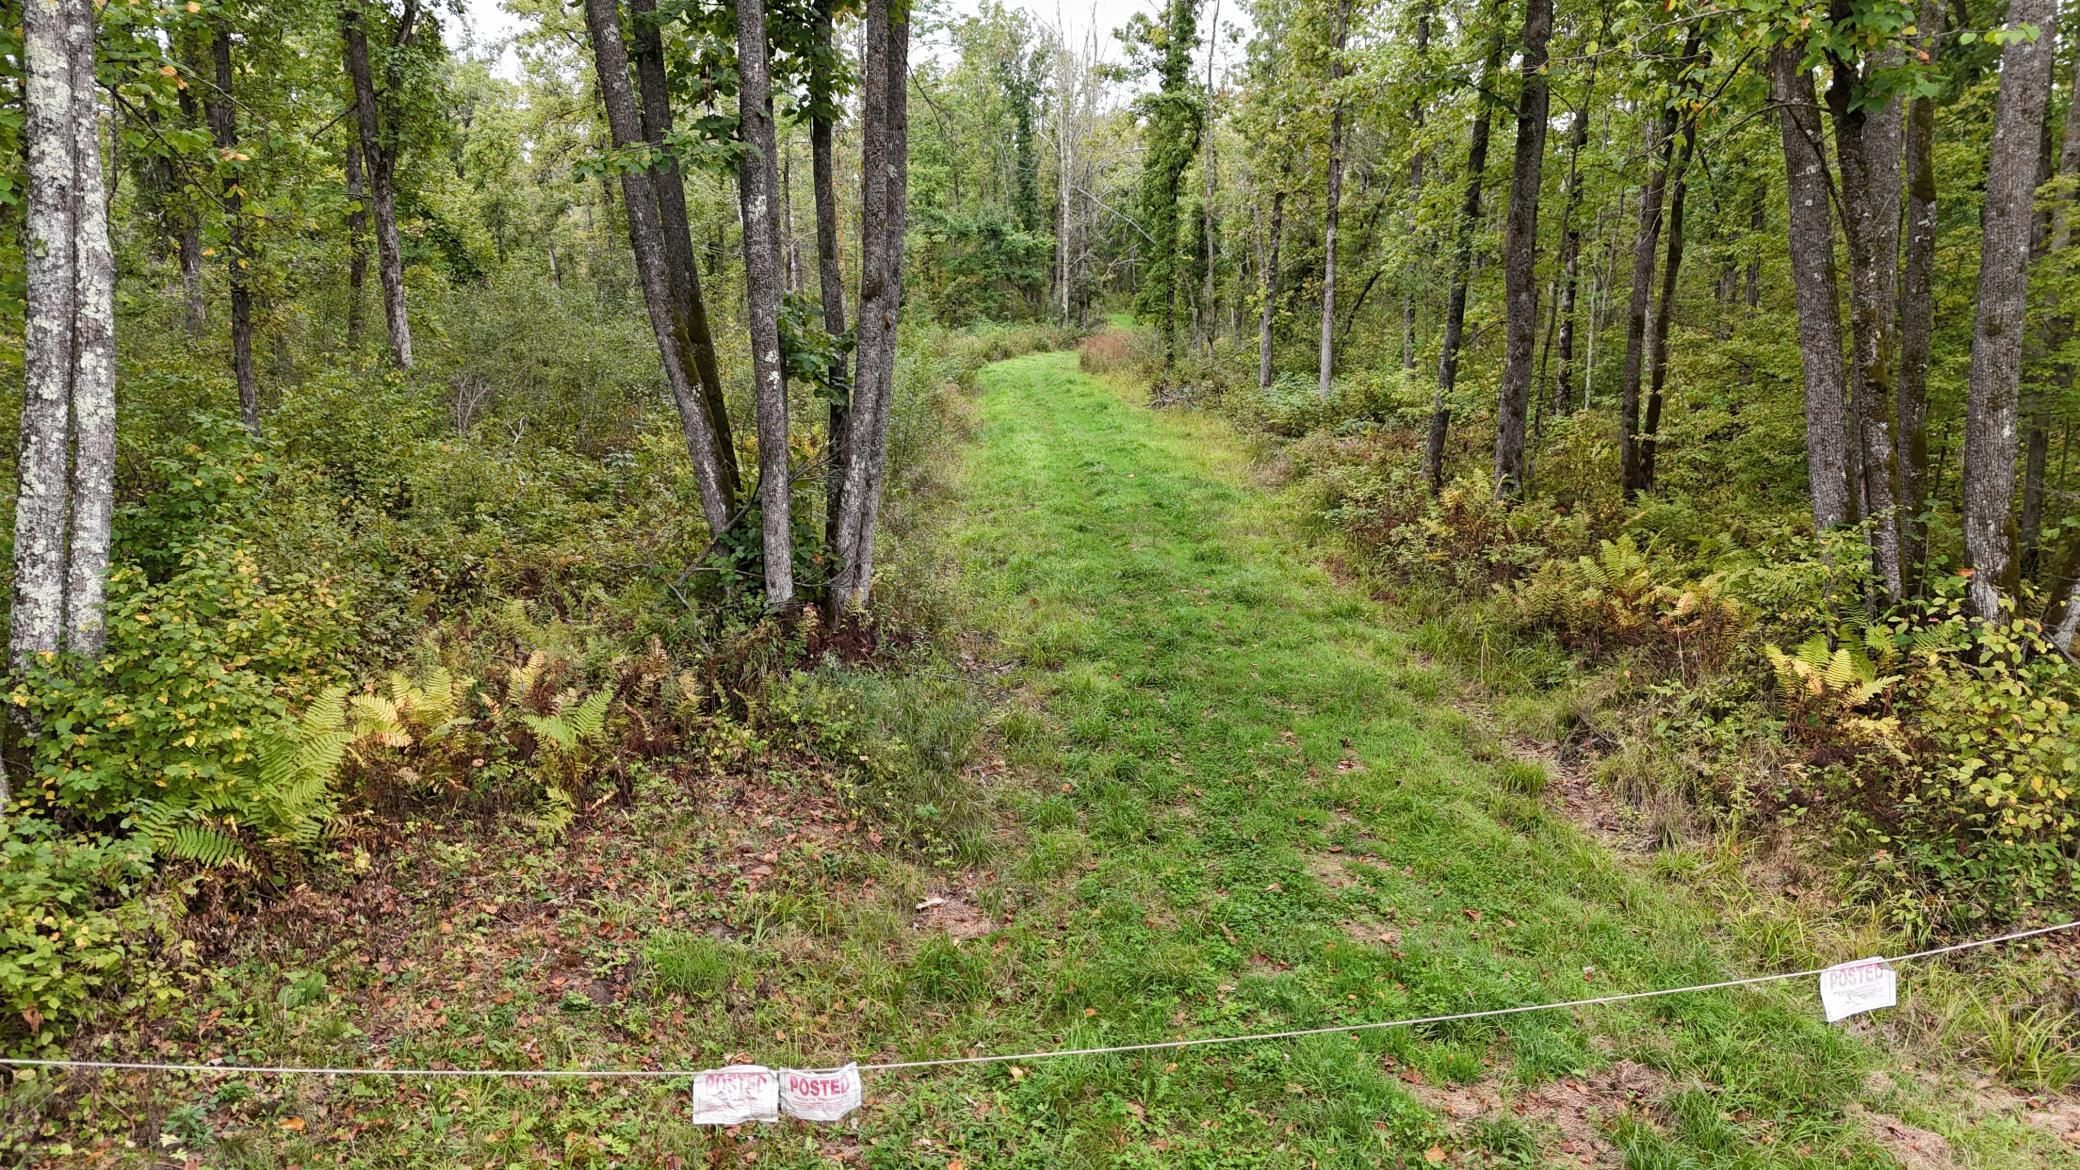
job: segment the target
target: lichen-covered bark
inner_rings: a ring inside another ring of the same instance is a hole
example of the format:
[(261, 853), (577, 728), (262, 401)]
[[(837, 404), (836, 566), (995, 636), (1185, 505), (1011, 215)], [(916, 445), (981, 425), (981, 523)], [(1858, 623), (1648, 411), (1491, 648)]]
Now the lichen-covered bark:
[(779, 314), (783, 288), (782, 257), (778, 218), (781, 206), (777, 168), (777, 144), (771, 94), (770, 57), (763, 0), (735, 0), (739, 85), (739, 137), (743, 147), (737, 168), (746, 274), (747, 312), (754, 380), (759, 469), (759, 495), (763, 533), (762, 557), (767, 608), (777, 612), (793, 604), (791, 505), (786, 378), (779, 337)]
[[(2049, 86), (2048, 45), (2042, 37), (2011, 41), (2003, 50), (1982, 217), (1982, 242), (1964, 438), (1963, 515), (1965, 562), (1971, 574), (1966, 591), (1966, 610), (1980, 620), (1997, 621), (2016, 584), (2015, 530), (2012, 513), (2017, 445), (2017, 398), (2020, 380), (2034, 188), (2041, 147), (2040, 126)], [(2013, 0), (2007, 13), (2010, 26), (2025, 24), (2047, 31), (2054, 11), (2051, 0)]]
[(1805, 396), (1806, 450), (1815, 530), (1822, 533), (1849, 522), (1852, 514), (1848, 472), (1849, 436), (1844, 388), (1832, 221), (1817, 101), (1810, 74), (1802, 67), (1797, 49), (1779, 46), (1770, 52), (1772, 99), (1777, 105), (1787, 174), (1788, 242)]
[(31, 0), (23, 6), (27, 168), (24, 399), (20, 430), (10, 645), (11, 660), (17, 667), (38, 655), (61, 649), (64, 624), (68, 458), (72, 377), (72, 350), (78, 291), (76, 221), (78, 206), (76, 99), (67, 21), (82, 0)]
[(1549, 118), (1549, 85), (1546, 68), (1553, 17), (1552, 0), (1528, 0), (1521, 55), (1521, 77), (1516, 141), (1504, 247), (1506, 334), (1503, 371), (1499, 391), (1494, 471), (1496, 497), (1512, 500), (1525, 489), (1529, 472), (1526, 445), (1538, 303), (1536, 276), (1537, 223), (1546, 130)]
[(75, 283), (71, 408), (73, 439), (65, 608), (65, 649), (87, 658), (99, 657), (105, 642), (105, 585), (108, 571), (114, 486), (115, 443), (114, 264), (109, 235), (100, 141), (100, 120), (94, 69), (94, 12), (91, 0), (71, 0), (66, 6), (74, 106), (75, 174)]

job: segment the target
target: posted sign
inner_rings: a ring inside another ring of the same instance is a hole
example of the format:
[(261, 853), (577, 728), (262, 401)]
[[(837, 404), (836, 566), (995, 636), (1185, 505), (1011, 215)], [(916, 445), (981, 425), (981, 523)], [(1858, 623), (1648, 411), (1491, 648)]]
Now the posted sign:
[(838, 1069), (816, 1070), (777, 1070), (755, 1065), (739, 1065), (699, 1072), (694, 1076), (692, 1122), (698, 1125), (738, 1125), (753, 1121), (776, 1122), (781, 1114), (809, 1121), (838, 1121), (862, 1104), (861, 1078), (856, 1063)]
[(779, 1078), (772, 1069), (753, 1065), (736, 1065), (697, 1073), (694, 1078), (692, 1120), (696, 1125), (737, 1125), (753, 1121), (768, 1122), (778, 1121)]
[(780, 1106), (788, 1116), (814, 1121), (837, 1121), (858, 1107), (862, 1099), (860, 1075), (856, 1063), (832, 1070), (783, 1070), (780, 1074)]
[(1896, 1005), (1897, 973), (1883, 958), (1874, 957), (1836, 965), (1823, 971), (1820, 978), (1821, 999), (1826, 1020), (1831, 1023), (1862, 1013)]

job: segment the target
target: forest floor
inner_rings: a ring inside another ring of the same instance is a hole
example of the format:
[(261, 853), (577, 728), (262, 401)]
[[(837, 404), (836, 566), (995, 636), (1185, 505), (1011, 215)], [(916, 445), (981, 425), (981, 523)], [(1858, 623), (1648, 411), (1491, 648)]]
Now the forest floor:
[[(965, 774), (988, 798), (990, 835), (971, 863), (911, 861), (846, 811), (821, 761), (788, 757), (719, 791), (656, 776), (552, 846), (516, 828), (435, 827), (355, 880), (295, 893), (240, 934), (208, 984), (117, 1037), (135, 1055), (272, 1063), (560, 1067), (703, 1067), (744, 1058), (778, 1067), (1091, 1046), (1381, 1020), (1692, 984), (1784, 967), (1731, 935), (1722, 907), (1580, 821), (1542, 766), (1508, 750), (1382, 605), (1324, 570), (1288, 502), (1262, 487), (1249, 448), (1211, 416), (1141, 407), (1138, 389), (1080, 375), (1073, 353), (1012, 359), (984, 370), (950, 543), (970, 628), (991, 632), (947, 656), (968, 678), (916, 692), (916, 720), (957, 719), (983, 690), (993, 696)], [(1870, 1020), (1828, 1027), (1805, 981), (1502, 1019), (1162, 1052), (1048, 1059), (866, 1077), (866, 1106), (843, 1123), (695, 1130), (683, 1080), (402, 1080), (102, 1074), (52, 1081), (46, 1165), (459, 1166), (1289, 1167), (1464, 1166), (1813, 1167), (2073, 1165), (2080, 1105), (2010, 1090), (1935, 1052), (1907, 1050)]]

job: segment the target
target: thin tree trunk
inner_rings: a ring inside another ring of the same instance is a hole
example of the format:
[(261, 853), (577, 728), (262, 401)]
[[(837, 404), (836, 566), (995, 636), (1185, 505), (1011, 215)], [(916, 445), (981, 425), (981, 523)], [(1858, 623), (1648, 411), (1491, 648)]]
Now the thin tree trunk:
[(1260, 390), (1269, 390), (1273, 379), (1273, 331), (1284, 217), (1284, 170), (1282, 166), (1279, 182), (1272, 195), (1269, 230), (1268, 257), (1262, 268), (1262, 301), (1259, 314), (1258, 381)]
[[(1933, 154), (1935, 107), (1933, 99), (1920, 96), (1909, 105), (1905, 131), (1905, 226), (1904, 257), (1899, 296), (1899, 370), (1897, 378), (1897, 460), (1900, 490), (1900, 558), (1903, 592), (1916, 593), (1925, 577), (1926, 541), (1925, 518), (1929, 470), (1927, 386), (1934, 312), (1933, 282), (1938, 221), (1936, 175)], [(1941, 45), (1943, 7), (1940, 0), (1922, 0), (1918, 46), (1932, 69)]]
[(1567, 192), (1562, 216), (1563, 230), (1560, 262), (1562, 274), (1557, 306), (1558, 370), (1554, 384), (1553, 404), (1556, 414), (1565, 414), (1573, 408), (1573, 370), (1582, 232), (1575, 219), (1580, 200), (1580, 157), (1588, 140), (1588, 106), (1593, 96), (1593, 74), (1592, 89), (1584, 95), (1583, 107), (1577, 112), (1570, 132)]
[[(1849, 261), (1849, 296), (1852, 347), (1850, 390), (1852, 433), (1859, 442), (1859, 504), (1879, 581), (1887, 600), (1897, 600), (1903, 593), (1897, 452), (1894, 437), (1897, 391), (1895, 365), (1900, 199), (1901, 115), (1897, 97), (1866, 110), (1856, 103), (1867, 81), (1865, 73), (1838, 62), (1826, 97), (1834, 125)], [(1888, 53), (1873, 64), (1893, 64), (1898, 55)]]
[[(689, 348), (681, 319), (674, 309), (651, 171), (631, 168), (622, 172), (620, 178), (634, 264), (669, 386), (682, 423), (695, 473), (703, 514), (711, 533), (718, 536), (731, 527), (733, 500), (715, 432), (682, 357)], [(626, 148), (642, 140), (615, 0), (585, 0), (584, 13), (594, 56), (599, 89), (614, 147)]]
[(1770, 51), (1772, 99), (1778, 106), (1783, 151), (1786, 159), (1789, 257), (1796, 302), (1805, 398), (1806, 452), (1816, 533), (1824, 533), (1849, 522), (1852, 517), (1848, 472), (1849, 436), (1842, 365), (1832, 222), (1818, 105), (1811, 78), (1795, 48), (1777, 47)]
[(1209, 36), (1205, 91), (1206, 113), (1202, 139), (1204, 242), (1206, 267), (1202, 298), (1203, 340), (1205, 352), (1211, 354), (1215, 332), (1216, 299), (1215, 188), (1216, 172), (1215, 149), (1215, 73), (1218, 50), (1220, 1), (1215, 0)]
[[(2049, 86), (2048, 45), (2042, 39), (2009, 41), (2003, 51), (1982, 218), (1982, 248), (1965, 424), (1963, 514), (1965, 561), (1970, 573), (1966, 594), (1966, 610), (1981, 621), (2001, 620), (2004, 601), (2016, 587), (2015, 534), (2011, 510), (2015, 474), (2017, 398), (2023, 342), (2034, 181), (2037, 170), (2041, 120)], [(2048, 30), (2054, 12), (2051, 0), (2011, 0), (2007, 21)]]
[(778, 613), (793, 604), (791, 501), (786, 375), (780, 350), (779, 321), (784, 275), (778, 218), (782, 210), (777, 165), (777, 138), (772, 103), (770, 57), (763, 0), (735, 0), (739, 82), (739, 136), (743, 149), (737, 164), (758, 439), (759, 493), (763, 531), (762, 557), (767, 609)]
[(1426, 467), (1432, 494), (1441, 492), (1444, 481), (1444, 457), (1451, 416), (1449, 398), (1455, 386), (1476, 235), (1478, 231), (1485, 168), (1491, 133), (1491, 106), (1485, 96), (1485, 89), (1501, 66), (1504, 40), (1499, 27), (1491, 40), (1475, 94), (1476, 113), (1469, 142), (1465, 192), (1460, 211), (1452, 277), (1441, 340), (1438, 372), (1426, 444)]
[[(843, 336), (847, 328), (839, 227), (840, 211), (836, 181), (835, 132), (834, 117), (838, 110), (829, 75), (820, 70), (811, 80), (811, 165), (816, 224), (816, 244), (823, 328), (834, 338)], [(829, 405), (826, 449), (833, 461), (844, 448), (848, 388), (842, 363), (832, 372), (837, 385)], [(842, 510), (842, 480), (835, 465), (827, 469), (826, 548), (835, 545), (837, 520)], [(832, 49), (835, 0), (818, 0), (815, 32), (820, 50), (827, 53)], [(1064, 321), (1068, 313), (1064, 300)]]
[[(391, 360), (398, 369), (410, 369), (414, 361), (403, 279), (402, 248), (396, 221), (394, 183), (395, 155), (388, 128), (384, 125), (371, 71), (361, 0), (348, 0), (341, 11), (348, 70), (355, 97), (355, 109), (371, 194), (370, 205), (376, 236), (379, 281), (382, 289)], [(415, 0), (408, 0), (395, 42), (401, 48), (409, 39), (417, 11)]]
[[(1402, 304), (1402, 364), (1404, 371), (1413, 372), (1416, 368), (1417, 336), (1417, 310), (1415, 293), (1420, 267), (1419, 260), (1411, 259), (1404, 278), (1409, 284), (1404, 290)], [(1412, 215), (1409, 228), (1412, 234), (1421, 213), (1421, 198), (1424, 185), (1426, 152), (1419, 143), (1410, 151), (1408, 204)], [(1419, 74), (1426, 68), (1431, 30), (1433, 0), (1420, 0), (1415, 17), (1414, 54)], [(1419, 141), (1426, 114), (1422, 99), (1418, 97), (1410, 103), (1408, 115), (1412, 133)]]
[(252, 301), (249, 279), (250, 264), (241, 182), (241, 167), (236, 159), (238, 141), (230, 27), (221, 23), (212, 31), (210, 49), (214, 83), (204, 98), (204, 108), (224, 174), (221, 200), (227, 223), (228, 242), (226, 264), (228, 278), (233, 369), (243, 423), (248, 431), (257, 437), (260, 427), (257, 385), (252, 350)]
[(1344, 164), (1344, 111), (1339, 91), (1343, 73), (1343, 59), (1352, 0), (1339, 0), (1335, 12), (1335, 23), (1330, 55), (1328, 80), (1331, 108), (1325, 200), (1324, 273), (1321, 309), (1318, 372), (1318, 393), (1324, 401), (1331, 395), (1335, 350), (1335, 304), (1340, 203)]
[(833, 549), (837, 572), (826, 601), (827, 617), (835, 622), (870, 600), (874, 533), (886, 453), (886, 436), (893, 381), (907, 189), (907, 126), (908, 24), (891, 10), (901, 0), (867, 0), (862, 103), (862, 253), (853, 404), (836, 473), (843, 477), (842, 508)]
[(363, 341), (365, 312), (364, 306), (367, 265), (367, 194), (360, 143), (357, 136), (350, 136), (343, 149), (347, 198), (350, 206), (347, 222), (349, 244), (348, 295), (346, 310), (346, 346), (350, 352), (358, 352)]
[(1549, 119), (1549, 85), (1546, 68), (1553, 17), (1553, 0), (1528, 0), (1522, 45), (1521, 86), (1504, 252), (1506, 320), (1505, 357), (1499, 393), (1494, 470), (1497, 499), (1515, 499), (1525, 490), (1529, 475), (1525, 429), (1529, 412), (1538, 305), (1536, 277), (1537, 223), (1546, 132)]
[[(1674, 150), (1679, 113), (1672, 100), (1650, 125), (1649, 154), (1658, 154), (1660, 160), (1642, 190), (1638, 232), (1635, 243), (1627, 324), (1627, 346), (1621, 373), (1620, 398), (1620, 443), (1621, 483), (1628, 496), (1639, 494), (1643, 483), (1643, 454), (1639, 441), (1641, 418), (1641, 390), (1649, 340), (1649, 311), (1653, 296), (1656, 262), (1658, 258), (1664, 205), (1675, 161)], [(1693, 60), (1700, 38), (1699, 26), (1692, 24), (1680, 60)]]
[(1632, 495), (1651, 493), (1655, 484), (1659, 421), (1661, 417), (1669, 356), (1669, 340), (1685, 244), (1684, 226), (1687, 197), (1687, 169), (1694, 155), (1697, 123), (1694, 117), (1684, 120), (1681, 145), (1675, 163), (1668, 196), (1667, 241), (1657, 305), (1652, 323), (1647, 396), (1636, 445), (1638, 482), (1625, 485)]
[(663, 149), (673, 129), (670, 94), (655, 0), (629, 0), (633, 64), (637, 81), (638, 114), (644, 137), (661, 159), (650, 175), (657, 204), (668, 287), (688, 345), (681, 363), (697, 377), (702, 407), (716, 441), (724, 487), (733, 500), (741, 493), (741, 478), (710, 319), (693, 246), (682, 171)]

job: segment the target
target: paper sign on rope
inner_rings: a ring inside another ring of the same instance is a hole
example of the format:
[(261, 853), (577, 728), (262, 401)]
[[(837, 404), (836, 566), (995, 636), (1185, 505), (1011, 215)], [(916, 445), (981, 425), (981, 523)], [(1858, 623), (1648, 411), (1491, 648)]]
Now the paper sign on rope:
[(1825, 969), (1820, 976), (1821, 999), (1826, 1020), (1831, 1023), (1868, 1011), (1895, 1006), (1897, 993), (1897, 972), (1884, 958), (1874, 957), (1840, 964)]
[(720, 1069), (701, 1071), (695, 1075), (692, 1096), (692, 1123), (698, 1125), (737, 1125), (753, 1121), (768, 1122), (778, 1121), (779, 1078), (772, 1069), (755, 1065), (733, 1065)]
[(820, 1070), (782, 1070), (780, 1074), (780, 1108), (789, 1116), (811, 1121), (837, 1121), (859, 1106), (862, 1098), (861, 1081), (858, 1067), (855, 1062), (838, 1069)]

